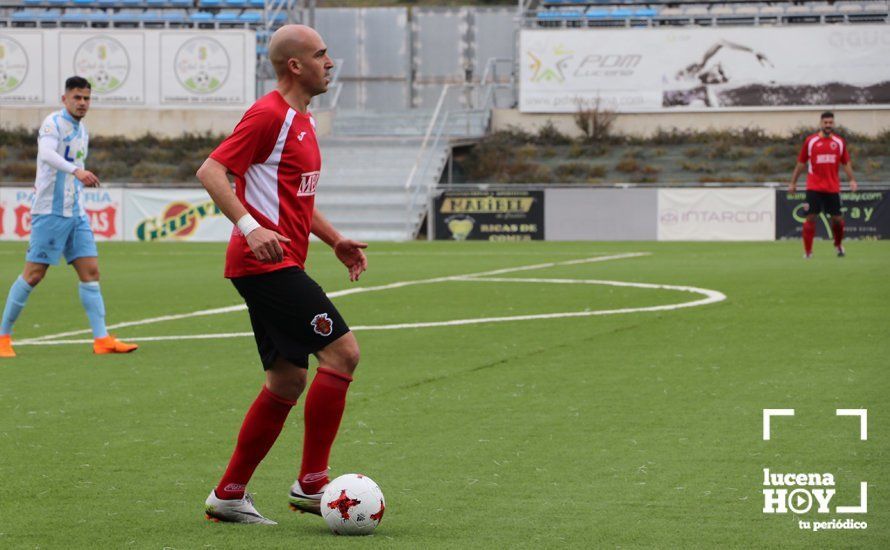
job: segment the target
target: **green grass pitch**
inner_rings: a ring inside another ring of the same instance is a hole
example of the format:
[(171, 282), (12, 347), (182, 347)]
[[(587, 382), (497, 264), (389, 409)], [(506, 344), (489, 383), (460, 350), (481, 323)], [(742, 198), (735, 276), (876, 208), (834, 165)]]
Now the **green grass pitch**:
[[(285, 495), (297, 472), (303, 410), (295, 408), (283, 433), (250, 485), (260, 511), (281, 523), (274, 527), (211, 524), (202, 518), (202, 502), (226, 466), (242, 416), (261, 386), (262, 373), (251, 337), (143, 341), (140, 351), (126, 356), (92, 356), (89, 344), (20, 345), (17, 358), (0, 362), (0, 548), (185, 548), (449, 547), (453, 548), (628, 547), (889, 547), (890, 524), (890, 243), (849, 242), (847, 259), (834, 258), (829, 242), (821, 241), (813, 260), (804, 261), (799, 242), (737, 243), (373, 243), (369, 250), (370, 269), (355, 286), (325, 247), (313, 245), (308, 270), (328, 292), (549, 263), (551, 267), (503, 272), (497, 278), (603, 280), (701, 287), (725, 293), (726, 301), (685, 309), (387, 330), (356, 329), (363, 353), (331, 464), (333, 473), (362, 472), (377, 480), (387, 498), (387, 513), (375, 536), (360, 541), (333, 537), (320, 518), (289, 512)], [(546, 282), (452, 280), (339, 296), (334, 301), (354, 327), (647, 307), (701, 299), (699, 295), (673, 290)], [(224, 244), (126, 244), (100, 244), (103, 289), (110, 324), (241, 304), (235, 290), (221, 277)], [(71, 268), (55, 266), (33, 294), (15, 329), (18, 341), (88, 328)], [(763, 468), (773, 472), (832, 473), (838, 480), (830, 514), (763, 514)], [(245, 311), (123, 327), (112, 332), (125, 339), (249, 332)], [(25, 244), (0, 242), (0, 293), (3, 297), (22, 264)], [(865, 530), (806, 531), (798, 523), (837, 518), (868, 522)], [(773, 419), (771, 441), (762, 441), (763, 408), (794, 408), (796, 416)], [(868, 481), (868, 513), (853, 516), (834, 513), (833, 507), (859, 504), (859, 481)], [(858, 419), (834, 416), (837, 408), (868, 409), (868, 441), (860, 441)], [(601, 262), (566, 264), (570, 260), (640, 251), (649, 255)], [(80, 340), (89, 335), (70, 335), (56, 340)]]

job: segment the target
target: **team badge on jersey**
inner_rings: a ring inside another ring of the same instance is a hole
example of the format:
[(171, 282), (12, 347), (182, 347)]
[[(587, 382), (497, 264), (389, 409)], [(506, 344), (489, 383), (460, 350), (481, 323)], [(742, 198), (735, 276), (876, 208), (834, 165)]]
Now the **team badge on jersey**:
[(314, 332), (322, 336), (326, 337), (331, 335), (333, 327), (333, 321), (329, 318), (327, 313), (323, 313), (315, 315), (311, 322)]

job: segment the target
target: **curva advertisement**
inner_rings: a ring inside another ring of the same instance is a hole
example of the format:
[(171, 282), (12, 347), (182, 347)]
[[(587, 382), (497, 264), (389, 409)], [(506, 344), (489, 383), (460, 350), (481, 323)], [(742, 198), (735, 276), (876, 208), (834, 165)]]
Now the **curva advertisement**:
[(0, 28), (0, 105), (7, 107), (26, 107), (43, 106), (57, 108), (66, 78), (75, 75), (83, 76), (91, 83), (93, 107), (143, 108), (216, 107), (247, 108), (254, 100), (256, 34), (253, 30), (233, 29), (208, 31), (194, 30), (169, 31), (145, 29), (34, 29)]
[(544, 240), (544, 191), (446, 191), (433, 200), (435, 238), (445, 240), (473, 240), (508, 241)]
[[(84, 208), (97, 241), (122, 241), (122, 205), (123, 189), (88, 188), (83, 190)], [(33, 188), (0, 188), (0, 240), (26, 241), (30, 238), (31, 228), (31, 205), (34, 194)]]
[(124, 232), (126, 240), (147, 241), (229, 241), (233, 225), (222, 213), (203, 189), (189, 190), (127, 190), (124, 202)]
[(622, 29), (523, 30), (520, 39), (520, 111), (525, 112), (571, 112), (600, 103), (601, 107), (623, 112), (637, 112), (722, 109), (726, 110), (852, 105), (890, 108), (890, 25), (830, 26), (648, 29), (644, 32)]
[(776, 206), (773, 189), (659, 189), (658, 194), (658, 241), (739, 241), (774, 240)]
[[(845, 238), (885, 239), (890, 238), (890, 192), (879, 190), (874, 191), (842, 192), (841, 197), (842, 204), (841, 209), (845, 223)], [(802, 227), (805, 217), (805, 192), (789, 193), (785, 191), (776, 191), (776, 239), (793, 238), (800, 238), (802, 234)], [(829, 221), (824, 214), (819, 216), (816, 225), (817, 231), (816, 236), (824, 239), (831, 238), (831, 231)]]

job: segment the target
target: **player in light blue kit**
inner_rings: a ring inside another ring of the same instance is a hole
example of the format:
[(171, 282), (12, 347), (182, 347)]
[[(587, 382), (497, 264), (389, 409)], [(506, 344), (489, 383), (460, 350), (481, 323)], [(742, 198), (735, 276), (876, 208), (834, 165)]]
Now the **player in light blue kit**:
[(80, 280), (79, 289), (80, 298), (90, 323), (94, 338), (93, 351), (98, 354), (125, 353), (135, 351), (138, 346), (120, 341), (106, 331), (104, 304), (99, 285), (99, 274), (95, 239), (83, 206), (82, 187), (97, 187), (100, 183), (96, 176), (84, 168), (88, 149), (88, 132), (82, 121), (90, 106), (91, 86), (86, 79), (75, 76), (67, 79), (62, 100), (65, 108), (49, 115), (39, 129), (37, 168), (34, 197), (31, 209), (31, 236), (23, 274), (17, 278), (10, 289), (0, 323), (0, 357), (16, 357), (11, 342), (12, 328), (34, 287), (43, 279), (50, 265), (57, 265), (61, 255), (74, 267)]

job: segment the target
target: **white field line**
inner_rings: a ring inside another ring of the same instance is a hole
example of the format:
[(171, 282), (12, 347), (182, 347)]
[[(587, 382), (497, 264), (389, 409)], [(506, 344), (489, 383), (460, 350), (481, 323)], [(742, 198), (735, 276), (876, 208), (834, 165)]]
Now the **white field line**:
[[(440, 277), (420, 280), (405, 281), (370, 287), (358, 287), (336, 291), (326, 294), (330, 298), (334, 298), (347, 295), (398, 288), (422, 284), (429, 284), (455, 280), (471, 277), (493, 275), (565, 265), (573, 265), (645, 256), (651, 253), (625, 253), (559, 262), (553, 262), (460, 275)], [(109, 330), (196, 317), (243, 311), (247, 309), (245, 304), (202, 310), (180, 314), (168, 315), (114, 324), (107, 327)], [(26, 339), (16, 343), (16, 345), (24, 345), (73, 336), (90, 333), (90, 329), (82, 329)]]
[[(680, 291), (703, 295), (704, 298), (687, 302), (654, 306), (605, 310), (567, 312), (544, 314), (477, 318), (443, 321), (350, 327), (355, 331), (392, 330), (459, 326), (491, 323), (609, 315), (644, 312), (670, 311), (685, 308), (707, 305), (725, 300), (726, 296), (721, 292), (696, 287), (677, 285), (668, 285), (601, 280), (498, 278), (483, 278), (465, 277), (451, 280), (471, 282), (513, 282), (555, 284), (594, 284), (611, 286)], [(127, 338), (129, 340), (139, 342), (206, 339), (217, 339), (239, 337), (253, 337), (253, 332), (227, 333)], [(45, 342), (24, 342), (20, 344), (62, 345), (67, 344), (87, 344), (92, 340), (57, 340)]]
[[(354, 331), (395, 330), (458, 326), (504, 322), (598, 316), (645, 312), (670, 311), (685, 308), (707, 305), (725, 300), (726, 296), (718, 291), (688, 286), (666, 285), (599, 280), (541, 279), (496, 278), (479, 278), (467, 277), (459, 280), (470, 282), (515, 282), (569, 284), (590, 284), (651, 289), (683, 291), (703, 295), (702, 299), (686, 302), (656, 306), (602, 310), (553, 313), (497, 317), (474, 318), (442, 321), (349, 327)], [(126, 338), (130, 341), (137, 342), (228, 338), (237, 337), (254, 337), (252, 332), (227, 333)], [(40, 344), (44, 345), (87, 344), (93, 340), (59, 340), (43, 342), (27, 341), (16, 345)]]

